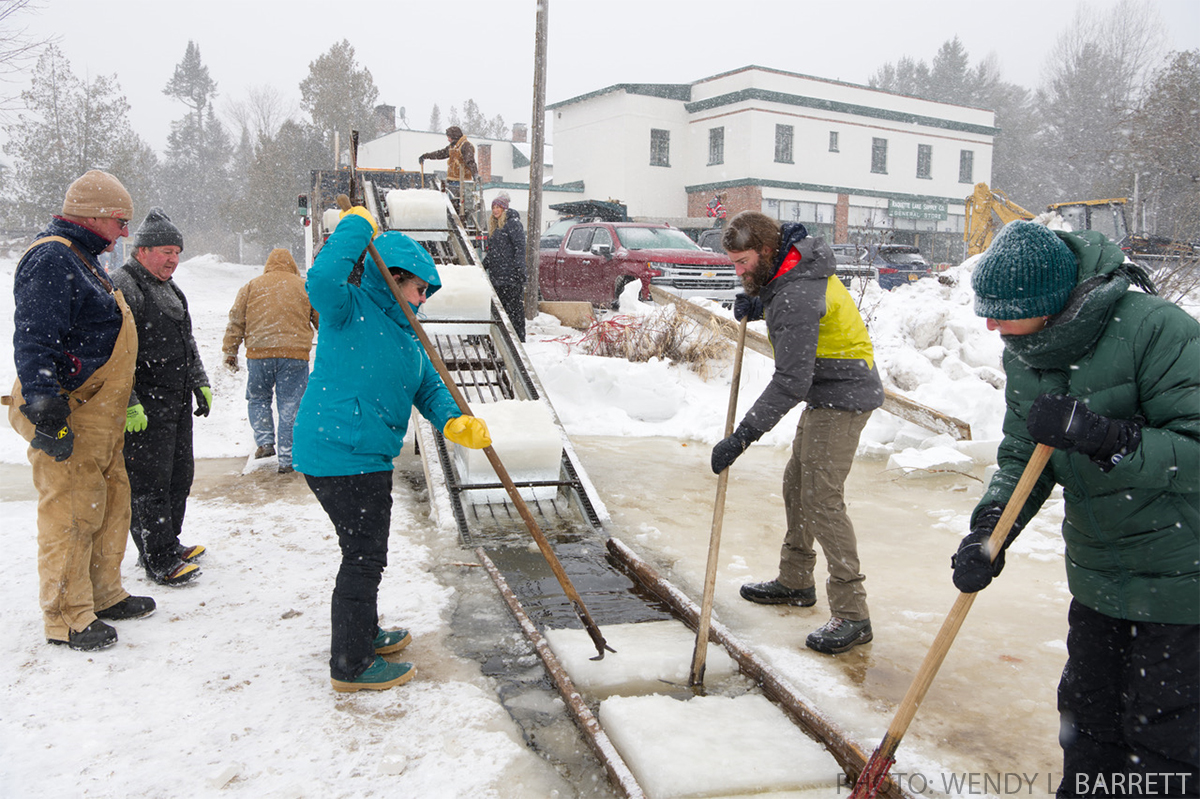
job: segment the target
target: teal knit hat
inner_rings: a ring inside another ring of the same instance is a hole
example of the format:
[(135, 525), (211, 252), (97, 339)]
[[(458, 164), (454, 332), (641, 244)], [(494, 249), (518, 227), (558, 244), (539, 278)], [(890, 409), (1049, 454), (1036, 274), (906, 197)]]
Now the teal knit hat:
[(1054, 315), (1062, 310), (1076, 284), (1078, 267), (1072, 251), (1058, 236), (1043, 225), (1017, 219), (1004, 227), (978, 262), (972, 276), (972, 287), (976, 295), (974, 309), (977, 316), (1001, 320), (1012, 320)]

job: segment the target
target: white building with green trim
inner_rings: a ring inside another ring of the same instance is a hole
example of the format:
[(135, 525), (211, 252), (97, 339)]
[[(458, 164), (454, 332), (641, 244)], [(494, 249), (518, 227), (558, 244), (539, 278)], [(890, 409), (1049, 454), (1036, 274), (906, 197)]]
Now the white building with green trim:
[(581, 186), (586, 198), (621, 200), (635, 217), (704, 217), (707, 203), (719, 196), (728, 214), (751, 208), (786, 221), (798, 221), (831, 241), (916, 243), (934, 261), (961, 260), (964, 201), (976, 182), (990, 179), (995, 128), (993, 112), (899, 95), (851, 84), (755, 66), (750, 66), (687, 84), (618, 84), (550, 105), (554, 146), (554, 183)]

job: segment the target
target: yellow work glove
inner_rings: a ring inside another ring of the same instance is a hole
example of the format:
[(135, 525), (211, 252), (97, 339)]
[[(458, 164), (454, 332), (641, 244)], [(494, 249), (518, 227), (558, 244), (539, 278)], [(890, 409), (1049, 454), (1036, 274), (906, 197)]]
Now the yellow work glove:
[(126, 432), (140, 432), (146, 429), (148, 425), (148, 419), (145, 413), (143, 405), (140, 403), (127, 408), (125, 428)]
[(464, 415), (450, 420), (445, 426), (443, 432), (444, 437), (457, 444), (474, 449), (481, 449), (491, 446), (492, 442), (486, 423), (479, 417)]
[(354, 206), (348, 210), (344, 210), (340, 212), (339, 220), (349, 215), (353, 215), (358, 216), (368, 221), (371, 226), (373, 237), (378, 234), (379, 228), (377, 223), (369, 211), (365, 207), (359, 206)]

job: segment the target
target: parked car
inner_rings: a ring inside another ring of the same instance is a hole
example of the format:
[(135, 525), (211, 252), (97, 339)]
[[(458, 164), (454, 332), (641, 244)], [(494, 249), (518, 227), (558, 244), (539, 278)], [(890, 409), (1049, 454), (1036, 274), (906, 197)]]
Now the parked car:
[(703, 249), (718, 253), (723, 253), (722, 237), (724, 232), (724, 228), (713, 228), (701, 231), (697, 237), (697, 244)]
[(916, 246), (908, 245), (880, 245), (868, 251), (867, 262), (876, 270), (880, 286), (888, 291), (908, 282), (914, 282), (921, 278), (931, 277), (933, 271)]
[(634, 281), (642, 282), (641, 299), (649, 300), (649, 288), (652, 283), (684, 298), (702, 297), (730, 305), (741, 284), (727, 255), (704, 250), (681, 231), (665, 224), (593, 222), (573, 225), (566, 233), (558, 249), (541, 249), (539, 256), (539, 287), (543, 298), (552, 301), (588, 301), (598, 306), (615, 307), (625, 286)]
[(854, 278), (860, 278), (875, 279), (875, 268), (866, 262), (867, 250), (859, 245), (851, 244), (834, 244), (830, 246), (834, 253), (836, 264), (836, 274), (844, 285), (849, 288)]

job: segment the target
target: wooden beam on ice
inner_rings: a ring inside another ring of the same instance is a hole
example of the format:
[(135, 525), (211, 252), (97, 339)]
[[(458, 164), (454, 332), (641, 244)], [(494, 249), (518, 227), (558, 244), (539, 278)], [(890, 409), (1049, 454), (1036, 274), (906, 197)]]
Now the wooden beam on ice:
[[(971, 440), (970, 425), (966, 422), (931, 408), (885, 388), (883, 410), (934, 432), (947, 434), (956, 440)], [(732, 340), (737, 341), (739, 325), (735, 321), (716, 314), (657, 286), (651, 285), (650, 290), (652, 299), (660, 304), (673, 304), (686, 316), (704, 325), (713, 327)], [(769, 358), (774, 359), (774, 351), (767, 337), (759, 333), (748, 330), (746, 334), (746, 347)]]

